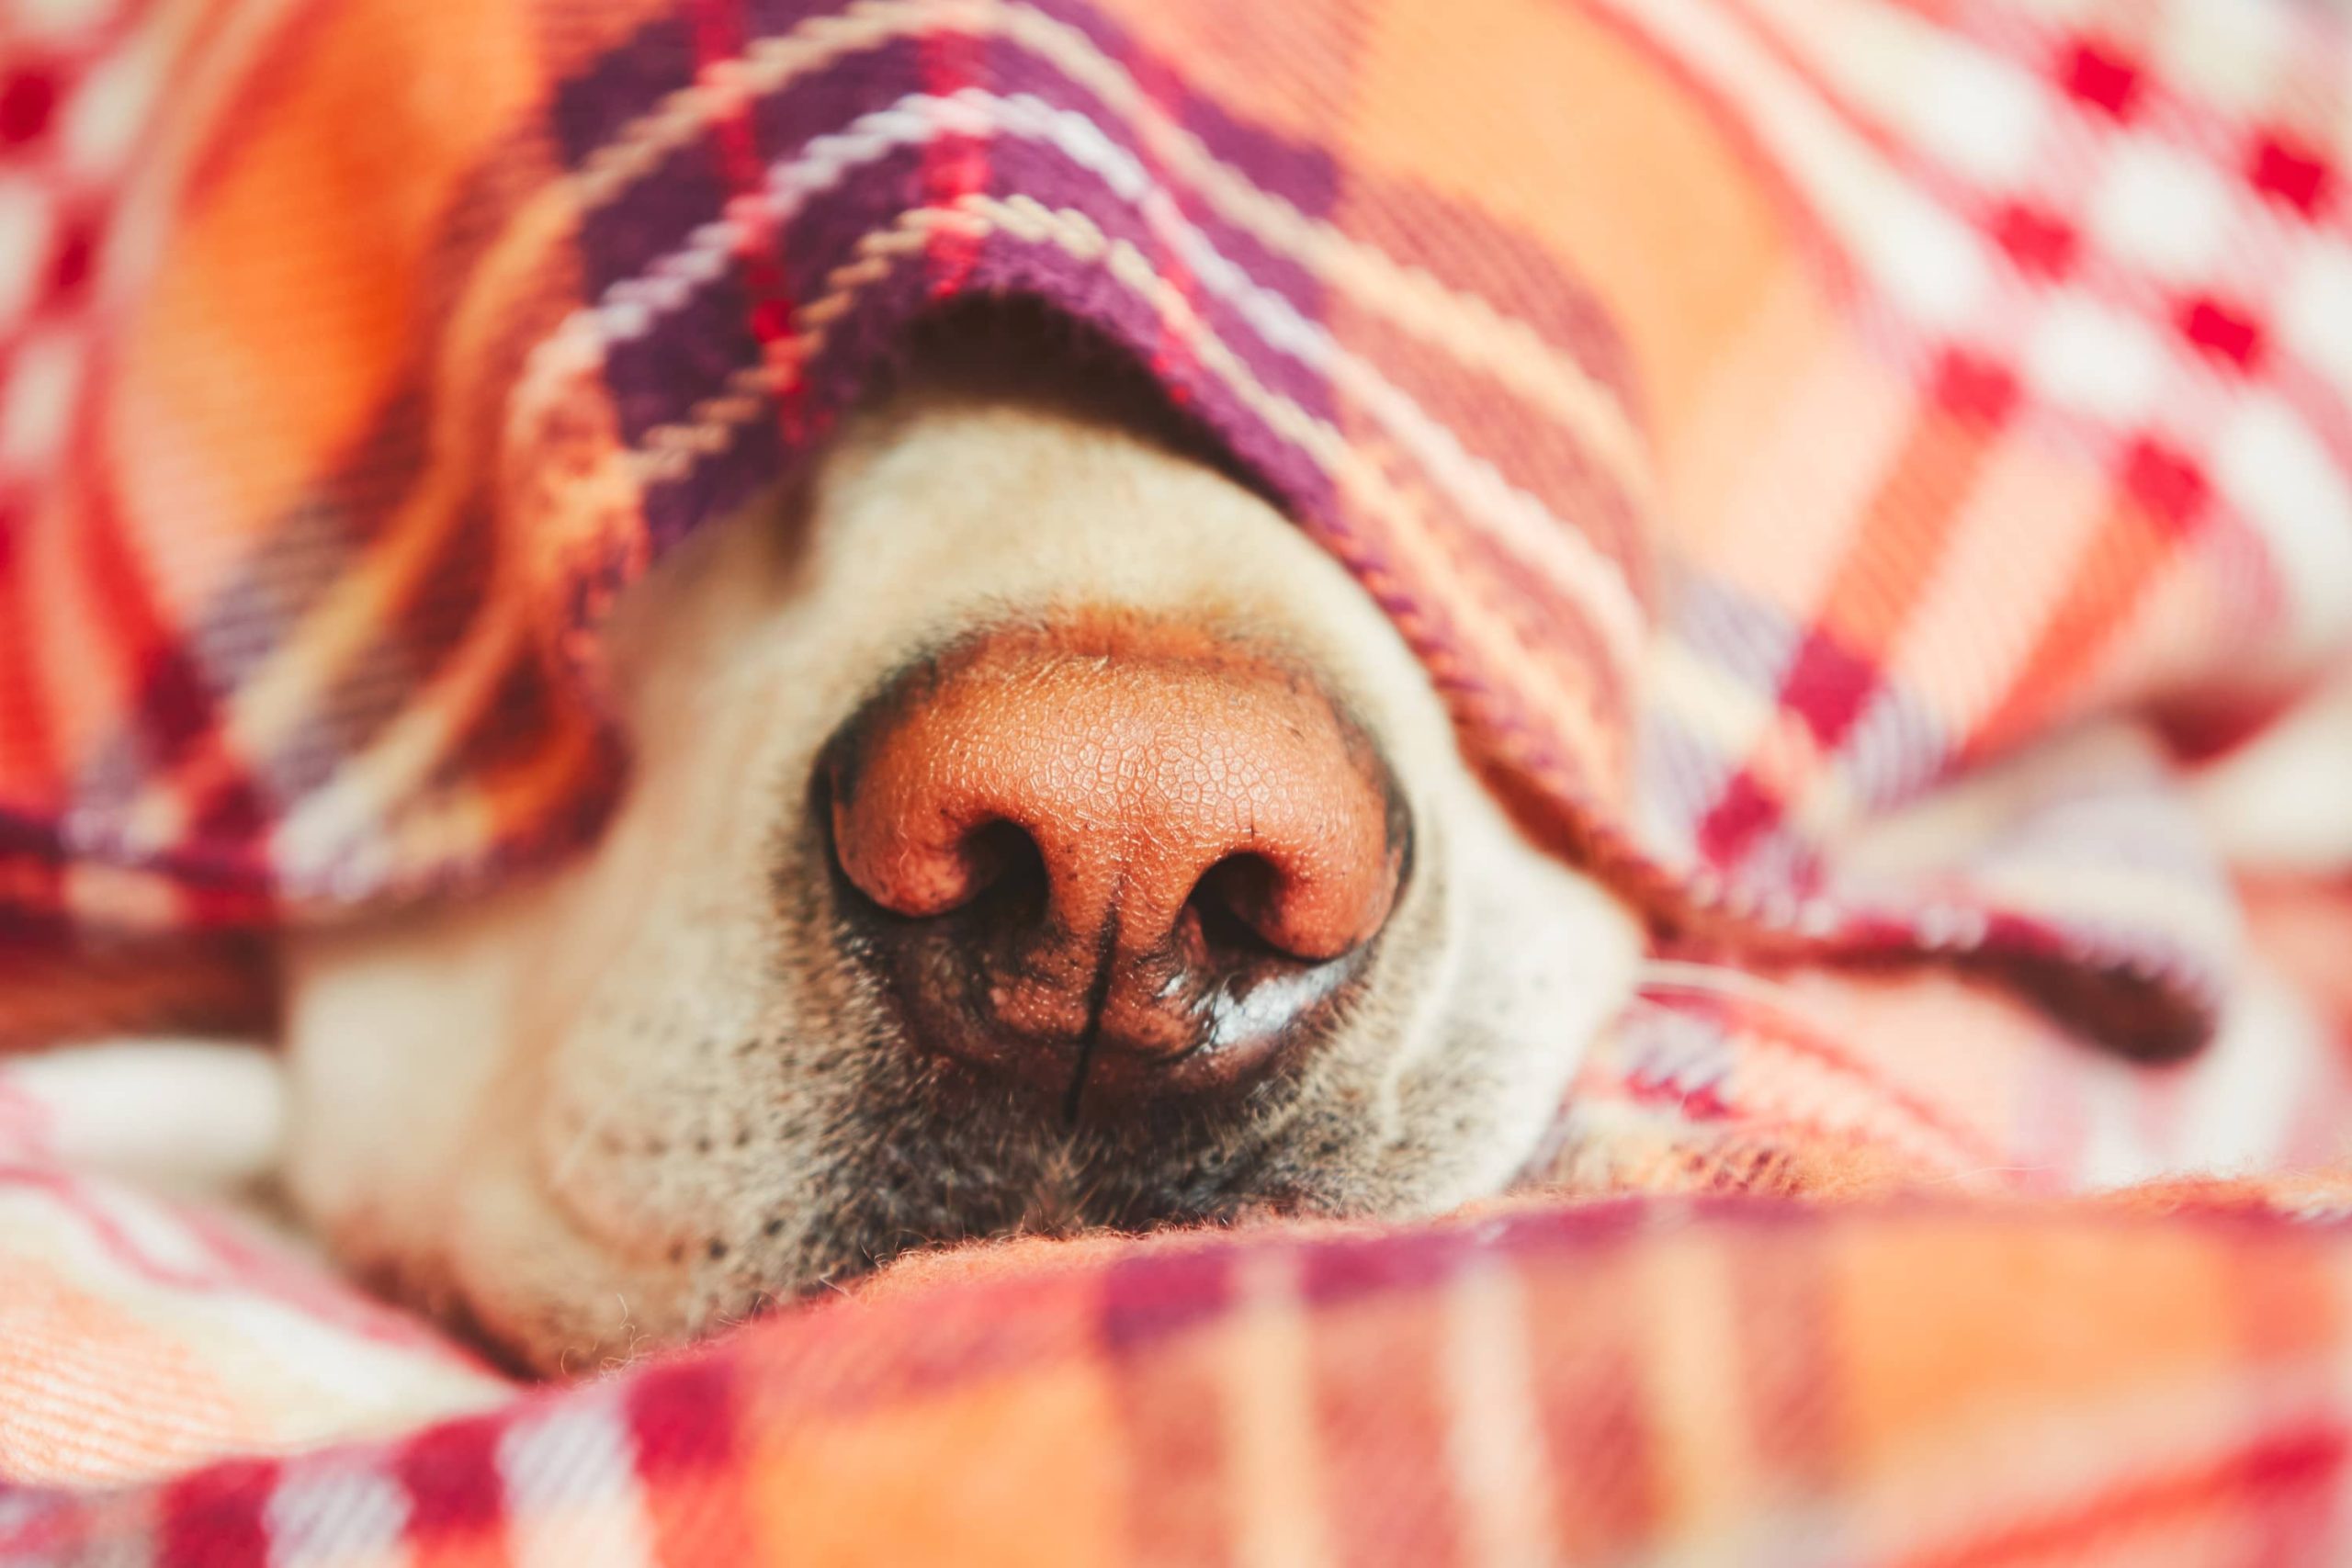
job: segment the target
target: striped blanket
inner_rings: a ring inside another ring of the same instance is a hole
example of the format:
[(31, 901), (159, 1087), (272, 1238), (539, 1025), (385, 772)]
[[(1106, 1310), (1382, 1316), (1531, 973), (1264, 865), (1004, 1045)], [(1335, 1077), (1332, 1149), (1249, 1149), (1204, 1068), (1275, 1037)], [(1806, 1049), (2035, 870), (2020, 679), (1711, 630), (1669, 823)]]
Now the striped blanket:
[[(1464, 749), (1528, 829), (1640, 903), (1658, 933), (1644, 993), (1588, 1058), (1527, 1197), (1496, 1214), (1392, 1235), (1261, 1234), (947, 1257), (680, 1359), (529, 1397), (221, 1217), (97, 1173), (70, 1074), (0, 1066), (0, 1563), (1004, 1559), (2280, 1562), (2352, 1553), (2352, 1233), (2325, 1179), (2352, 1111), (2352, 851), (2298, 861), (2306, 796), (2219, 787), (2271, 735), (2343, 741), (2352, 586), (2352, 34), (2300, 0), (0, 0), (0, 1044), (250, 1015), (269, 931), (479, 888), (588, 843), (627, 774), (601, 694), (598, 629), (612, 599), (683, 536), (791, 472), (931, 308), (977, 294), (1040, 299), (1131, 352), (1388, 610), (1453, 708)], [(157, 1475), (489, 1404), (494, 1410), (369, 1446)], [(2192, 1170), (2261, 1179), (2084, 1198)], [(2258, 800), (2246, 833), (2215, 836), (2210, 799)]]

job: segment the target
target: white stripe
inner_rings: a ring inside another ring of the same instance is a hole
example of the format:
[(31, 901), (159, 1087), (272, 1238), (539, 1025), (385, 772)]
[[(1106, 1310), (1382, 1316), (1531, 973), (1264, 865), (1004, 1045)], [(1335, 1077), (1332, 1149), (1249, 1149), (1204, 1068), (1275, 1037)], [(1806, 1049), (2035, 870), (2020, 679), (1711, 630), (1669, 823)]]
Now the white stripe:
[(502, 1437), (496, 1459), (506, 1488), (511, 1547), (516, 1568), (627, 1568), (653, 1562), (650, 1529), (636, 1469), (634, 1442), (614, 1396), (579, 1397), (514, 1422)]
[(1242, 1306), (1228, 1321), (1226, 1352), (1221, 1358), (1227, 1490), (1233, 1510), (1232, 1528), (1239, 1561), (1254, 1568), (1311, 1568), (1332, 1558), (1322, 1527), (1317, 1443), (1310, 1374), (1312, 1351), (1293, 1258), (1271, 1252), (1244, 1259), (1237, 1266)]
[(2220, 1175), (2257, 1174), (2279, 1170), (2289, 1156), (2288, 1141), (2307, 1111), (2313, 1091), (2337, 1078), (2335, 1044), (2306, 997), (2257, 959), (2249, 960), (2233, 987), (2217, 1036), (2186, 1070), (2180, 1122), (2158, 1152), (2165, 1170)]
[(356, 1463), (322, 1463), (288, 1470), (281, 1477), (263, 1510), (272, 1568), (396, 1568), (411, 1560), (404, 1535), (412, 1508), (403, 1488), (379, 1471)]
[(2352, 480), (2305, 421), (2276, 392), (2264, 391), (2243, 398), (2213, 437), (2209, 456), (2215, 486), (2249, 519), (2269, 551), (2287, 611), (2273, 633), (2286, 645), (2281, 655), (2290, 669), (2304, 667), (2352, 637)]
[(1555, 1560), (1557, 1540), (1550, 1508), (1551, 1463), (1533, 1385), (1535, 1377), (1522, 1290), (1510, 1268), (1492, 1261), (1469, 1268), (1446, 1291), (1442, 1352), (1449, 1408), (1447, 1433), (1454, 1491), (1465, 1516), (1470, 1562), (1498, 1565), (1535, 1564)]
[(1961, 175), (1982, 185), (2022, 186), (2030, 176), (2047, 118), (2063, 106), (2049, 81), (1919, 13), (1875, 0), (1749, 0), (1763, 28), (1854, 105)]

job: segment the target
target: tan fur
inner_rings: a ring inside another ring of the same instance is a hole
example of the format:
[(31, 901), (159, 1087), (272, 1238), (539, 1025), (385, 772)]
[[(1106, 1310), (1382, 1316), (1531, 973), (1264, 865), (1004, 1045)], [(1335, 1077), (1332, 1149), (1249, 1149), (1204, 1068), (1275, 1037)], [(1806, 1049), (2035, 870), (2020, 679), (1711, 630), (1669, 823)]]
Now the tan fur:
[[(291, 955), (292, 1190), (317, 1224), (358, 1266), (472, 1322), (534, 1365), (577, 1368), (710, 1329), (769, 1301), (854, 1275), (911, 1247), (1012, 1230), (1156, 1222), (1200, 1221), (1260, 1200), (1292, 1213), (1433, 1213), (1497, 1190), (1529, 1158), (1588, 1040), (1629, 992), (1639, 946), (1635, 923), (1610, 897), (1521, 840), (1467, 771), (1425, 673), (1357, 584), (1259, 497), (1212, 468), (1059, 400), (964, 378), (921, 380), (848, 426), (801, 493), (766, 501), (687, 546), (624, 604), (611, 643), (617, 701), (640, 760), (624, 805), (592, 858), (555, 878), (477, 903), (297, 944)], [(1251, 637), (1318, 672), (1385, 750), (1414, 812), (1421, 855), (1361, 1004), (1296, 1090), (1231, 1132), (1198, 1133), (1191, 1164), (1128, 1180), (1115, 1147), (1023, 1130), (1012, 1111), (914, 1117), (938, 1087), (828, 938), (821, 841), (806, 819), (811, 761), (826, 737), (896, 665), (975, 626), (1090, 608), (1135, 609)]]

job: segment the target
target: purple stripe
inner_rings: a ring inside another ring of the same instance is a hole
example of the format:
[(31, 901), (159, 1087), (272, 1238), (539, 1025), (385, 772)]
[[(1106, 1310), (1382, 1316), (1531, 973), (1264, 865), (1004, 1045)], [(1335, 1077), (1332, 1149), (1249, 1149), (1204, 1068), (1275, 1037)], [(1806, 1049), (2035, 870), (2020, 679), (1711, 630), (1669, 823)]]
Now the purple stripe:
[[(1144, 50), (1124, 28), (1082, 0), (1032, 0), (1033, 8), (1080, 33), (1139, 84), (1165, 89), (1152, 95), (1177, 122), (1201, 139), (1212, 155), (1241, 172), (1262, 189), (1283, 197), (1310, 218), (1329, 217), (1335, 209), (1344, 177), (1329, 149), (1301, 143), (1236, 118), (1218, 105), (1182, 85), (1186, 74), (1182, 62), (1169, 62)], [(1032, 72), (1051, 74), (1065, 85), (1047, 96), (1080, 109), (1108, 128), (1125, 124), (1085, 91), (1026, 51), (1013, 51), (1019, 60), (1007, 67), (1026, 86)], [(1116, 138), (1124, 142), (1131, 139), (1123, 130)]]
[[(696, 58), (690, 28), (683, 18), (668, 17), (648, 23), (593, 62), (584, 71), (559, 84), (548, 113), (566, 167), (577, 168), (600, 148), (614, 141), (629, 123), (654, 107), (667, 95), (689, 84), (695, 74)], [(812, 12), (820, 7), (800, 4), (788, 7), (797, 13)]]
[(752, 106), (751, 117), (754, 143), (763, 159), (772, 162), (798, 151), (815, 138), (842, 130), (862, 115), (888, 107), (910, 95), (925, 91), (920, 44), (913, 39), (899, 38), (843, 56), (820, 70), (797, 78), (787, 90), (763, 97)]
[[(643, 272), (655, 259), (677, 248), (694, 229), (718, 217), (727, 193), (701, 141), (677, 150), (614, 202), (589, 216), (581, 240), (592, 295)], [(796, 154), (815, 136), (836, 130), (922, 86), (914, 46), (900, 41), (848, 56), (756, 106), (753, 125), (761, 156), (773, 164)], [(623, 344), (616, 360), (668, 357), (682, 378), (670, 382), (638, 365), (616, 364), (613, 378), (625, 432), (634, 437), (716, 389), (708, 367), (739, 365), (749, 335), (734, 329), (749, 301), (739, 296), (707, 316), (690, 310), (662, 322), (656, 335), (682, 342), (657, 349)], [(808, 299), (842, 254), (822, 238), (861, 233), (918, 200), (913, 162), (893, 156), (818, 199), (779, 243), (797, 299)], [(1309, 213), (1329, 205), (1339, 179), (1328, 154), (1254, 132), (1194, 102), (1182, 115), (1215, 151), (1257, 171)], [(1054, 148), (1010, 140), (991, 149), (991, 189), (1083, 206), (1112, 228), (1114, 199)], [(1324, 313), (1321, 288), (1299, 264), (1271, 252), (1170, 187), (1182, 209), (1258, 284), (1282, 295), (1308, 321)], [(984, 55), (981, 85), (999, 93), (1026, 93), (1089, 118), (1148, 167), (1115, 117), (1041, 60), (1017, 49), (998, 46)], [(1253, 368), (1283, 394), (1326, 419), (1335, 412), (1322, 378), (1281, 355), (1258, 355)], [(1220, 335), (1238, 344), (1250, 334), (1226, 306), (1204, 303)], [(1120, 225), (1148, 255), (1165, 265), (1162, 248), (1138, 225)], [(726, 321), (730, 342), (707, 348), (700, 341), (712, 321)], [(682, 64), (670, 85), (683, 85), (691, 69)]]
[[(607, 375), (625, 439), (636, 445), (654, 427), (687, 421), (696, 402), (724, 393), (730, 376), (760, 362), (760, 344), (748, 326), (752, 298), (740, 279), (731, 276), (699, 293), (649, 337), (616, 345), (609, 355)], [(922, 151), (897, 152), (801, 213), (784, 233), (776, 252), (791, 298), (806, 302), (823, 294), (828, 275), (854, 257), (856, 240), (883, 228), (922, 199)], [(682, 479), (653, 485), (645, 499), (649, 526), (655, 549), (664, 548), (707, 517), (721, 514), (780, 476), (790, 457), (772, 414), (736, 427), (725, 451), (701, 461)], [(812, 440), (857, 391), (922, 299), (880, 286), (832, 331), (813, 364), (803, 367), (806, 389), (801, 409)]]
[(680, 248), (691, 231), (720, 216), (731, 193), (707, 134), (671, 150), (618, 200), (590, 211), (582, 222), (578, 244), (584, 265), (583, 294), (593, 303), (615, 282), (641, 276), (658, 260)]
[[(1033, 294), (1098, 329), (1148, 364), (1159, 344), (1162, 324), (1151, 305), (1100, 269), (1071, 258), (1049, 243), (1030, 244), (1000, 236), (982, 251), (975, 281), (985, 289)], [(1295, 513), (1338, 522), (1331, 478), (1310, 457), (1266, 426), (1220, 378), (1186, 364), (1170, 364), (1161, 372), (1204, 426)], [(1264, 357), (1240, 355), (1262, 378), (1279, 385), (1286, 380)], [(1102, 225), (1109, 231), (1134, 238), (1140, 226), (1132, 221)], [(1204, 310), (1212, 324), (1222, 324), (1219, 312)], [(1231, 345), (1246, 351), (1249, 339)]]
[(1100, 1277), (1098, 1333), (1103, 1348), (1115, 1359), (1143, 1352), (1171, 1335), (1221, 1318), (1235, 1302), (1230, 1248), (1214, 1247), (1197, 1253), (1129, 1258), (1111, 1265)]

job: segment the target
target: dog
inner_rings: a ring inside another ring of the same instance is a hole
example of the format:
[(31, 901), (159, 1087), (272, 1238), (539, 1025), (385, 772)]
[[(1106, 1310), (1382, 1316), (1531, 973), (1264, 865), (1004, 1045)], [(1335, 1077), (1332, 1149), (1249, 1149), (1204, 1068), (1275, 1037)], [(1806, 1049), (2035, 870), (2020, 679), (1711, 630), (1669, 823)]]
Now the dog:
[(1430, 677), (1367, 593), (1107, 354), (1074, 351), (1036, 328), (963, 321), (929, 332), (903, 372), (848, 421), (801, 483), (696, 537), (619, 607), (610, 645), (621, 716), (640, 759), (620, 813), (578, 867), (483, 900), (295, 940), (288, 958), (289, 1190), (306, 1221), (362, 1272), (545, 1371), (678, 1341), (865, 1273), (910, 1250), (967, 1238), (1228, 1222), (1251, 1214), (1427, 1216), (1498, 1190), (1535, 1154), (1587, 1043), (1631, 993), (1643, 940), (1632, 909), (1522, 834), (1466, 764)]
[[(0, 922), (41, 939), (0, 956), (0, 1044), (160, 1028), (158, 1001), (233, 1003), (223, 972), (284, 969), (286, 1193), (342, 1262), (535, 1371), (561, 1371), (682, 1341), (959, 1240), (1449, 1211), (1559, 1165), (1564, 1091), (1670, 1191), (1727, 1125), (1930, 1150), (1939, 1171), (2046, 1169), (2046, 1189), (2288, 1158), (2342, 1087), (2316, 1019), (2254, 1039), (2225, 858), (2299, 875), (2349, 864), (2342, 704), (2314, 709), (2301, 761), (2225, 760), (2194, 802), (2182, 740), (2224, 748), (2339, 671), (2352, 617), (2340, 174), (2300, 78), (2248, 107), (2276, 50), (2190, 5), (2111, 30), (1947, 27), (1894, 6), (1868, 28), (1788, 6), (844, 4), (774, 8), (323, 6), (291, 30), (202, 29), (173, 69), (59, 115), (58, 221), (27, 226), (25, 276), (54, 276), (0, 408), (13, 501), (0, 600)], [(1844, 982), (1862, 1045), (1742, 1076), (1733, 1019), (1647, 1011), (1636, 981), (1708, 964), (1766, 1010), (1776, 961)], [(2190, 1116), (2080, 1045), (2177, 1058), (2211, 1037)], [(219, 1119), (220, 1167), (276, 1157), (263, 1122)], [(1952, 1074), (1894, 1060), (1919, 1032), (1970, 1041)], [(180, 996), (143, 942), (196, 944)], [(101, 254), (74, 238), (111, 201)]]

